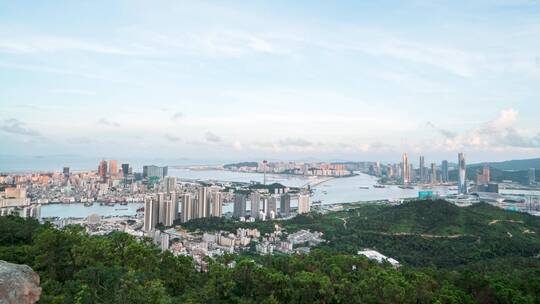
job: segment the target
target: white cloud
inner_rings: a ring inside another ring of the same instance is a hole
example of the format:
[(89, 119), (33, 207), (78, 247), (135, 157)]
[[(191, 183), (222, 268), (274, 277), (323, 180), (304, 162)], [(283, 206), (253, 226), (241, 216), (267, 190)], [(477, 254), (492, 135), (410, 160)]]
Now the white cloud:
[(435, 145), (447, 150), (485, 149), (531, 148), (540, 148), (540, 133), (530, 136), (524, 135), (526, 132), (515, 127), (519, 114), (515, 109), (510, 108), (501, 111), (498, 117), (475, 128), (452, 136), (445, 136), (444, 140)]
[(183, 113), (179, 111), (176, 112), (172, 115), (171, 120), (176, 121), (183, 117)]
[(0, 130), (5, 131), (3, 132), (14, 134), (27, 136), (34, 137), (40, 137), (41, 133), (38, 131), (31, 128), (27, 127), (26, 123), (25, 123), (14, 118), (8, 118), (10, 119), (5, 119), (2, 125), (0, 125)]
[(98, 124), (109, 127), (113, 127), (117, 128), (120, 127), (120, 124), (114, 121), (109, 120), (105, 118), (101, 118), (98, 120)]
[(165, 137), (169, 142), (180, 142), (181, 138), (177, 136), (169, 134), (166, 134)]
[(221, 137), (209, 131), (208, 130), (205, 134), (205, 139), (207, 142), (214, 143), (218, 143), (222, 141)]
[(0, 36), (0, 51), (12, 53), (30, 54), (37, 53), (44, 53), (70, 51), (87, 52), (114, 55), (142, 55), (150, 53), (148, 47), (142, 47), (134, 45), (118, 47), (88, 40), (77, 38), (53, 36), (31, 36), (20, 34), (16, 36), (8, 36), (4, 35)]

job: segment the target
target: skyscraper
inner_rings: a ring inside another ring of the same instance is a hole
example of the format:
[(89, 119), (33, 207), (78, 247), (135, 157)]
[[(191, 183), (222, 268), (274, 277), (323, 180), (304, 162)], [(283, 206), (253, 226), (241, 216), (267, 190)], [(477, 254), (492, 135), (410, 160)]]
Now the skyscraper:
[(459, 169), (458, 176), (458, 193), (462, 194), (466, 194), (467, 193), (466, 174), (466, 165), (464, 153), (462, 153), (462, 152), (458, 154), (458, 171)]
[(99, 176), (103, 179), (105, 179), (107, 175), (107, 162), (105, 160), (101, 160), (98, 167), (98, 176)]
[(193, 217), (193, 195), (190, 193), (186, 193), (182, 196), (181, 209), (181, 220), (182, 222), (186, 222), (192, 219)]
[(153, 165), (146, 165), (148, 166), (143, 166), (143, 178), (156, 177), (163, 178), (168, 175), (168, 166), (160, 167)]
[(275, 195), (272, 195), (268, 198), (266, 206), (266, 215), (268, 218), (272, 218), (276, 216), (277, 212), (277, 203), (280, 199), (280, 196), (277, 194), (273, 194)]
[(478, 185), (489, 184), (490, 182), (490, 168), (488, 165), (484, 165), (481, 174), (477, 174), (476, 179), (477, 186)]
[(255, 191), (250, 194), (251, 207), (251, 217), (256, 218), (260, 217), (259, 216), (260, 206), (261, 196), (260, 198), (260, 193), (256, 191)]
[(243, 194), (239, 193), (235, 193), (234, 196), (233, 216), (233, 217), (238, 218), (243, 217), (245, 216), (246, 206), (246, 196)]
[(64, 167), (63, 170), (63, 174), (65, 178), (68, 178), (70, 175), (70, 168), (68, 167)]
[(158, 194), (159, 205), (160, 211), (159, 209), (159, 214), (160, 218), (159, 218), (158, 222), (168, 227), (173, 225), (174, 221), (178, 218), (178, 207), (176, 193), (172, 192), (173, 193), (162, 193)]
[(437, 164), (433, 163), (431, 165), (431, 182), (432, 184), (436, 184), (437, 182), (437, 170), (436, 165)]
[(280, 198), (280, 214), (285, 217), (290, 215), (290, 202), (291, 198), (289, 194), (287, 193), (283, 193)]
[(420, 168), (419, 167), (420, 173), (420, 182), (422, 183), (426, 183), (427, 180), (426, 175), (425, 161), (424, 156), (420, 156), (419, 164)]
[(164, 191), (167, 193), (171, 193), (176, 192), (176, 177), (168, 176), (166, 177), (165, 177), (163, 181)]
[(448, 172), (448, 162), (447, 160), (443, 160), (441, 166), (441, 182), (446, 183), (449, 181)]
[(117, 164), (117, 160), (109, 160), (109, 175), (112, 176), (112, 177), (117, 175), (118, 171)]
[(403, 155), (402, 168), (402, 180), (403, 184), (408, 184), (409, 182), (409, 176), (410, 178), (409, 169), (408, 157), (407, 153), (404, 153)]
[(155, 229), (155, 227), (158, 222), (158, 215), (159, 209), (158, 202), (154, 199), (156, 198), (145, 198), (144, 223), (144, 229), (147, 233)]
[[(223, 196), (222, 192), (218, 191), (212, 191), (210, 194), (210, 216), (217, 217), (221, 217), (222, 213), (222, 204)], [(245, 209), (245, 201), (244, 203), (244, 211)]]
[(200, 187), (197, 194), (197, 202), (195, 206), (196, 207), (194, 211), (194, 218), (203, 218), (208, 216), (208, 188), (206, 187)]
[(310, 212), (310, 198), (309, 194), (300, 194), (298, 200), (298, 214), (301, 214)]
[(121, 165), (122, 173), (122, 174), (124, 178), (128, 176), (129, 174), (129, 164), (125, 163)]
[(536, 184), (535, 168), (529, 168), (528, 173), (528, 181), (530, 185), (532, 185)]

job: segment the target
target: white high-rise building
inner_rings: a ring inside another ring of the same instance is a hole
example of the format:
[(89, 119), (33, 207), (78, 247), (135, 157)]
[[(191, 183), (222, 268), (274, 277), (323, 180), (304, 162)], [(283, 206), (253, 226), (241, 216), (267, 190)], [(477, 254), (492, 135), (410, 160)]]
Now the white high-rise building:
[(266, 214), (268, 218), (273, 218), (272, 215), (273, 214), (275, 218), (275, 214), (277, 214), (277, 205), (279, 200), (280, 202), (280, 196), (279, 194), (275, 194), (273, 195), (272, 195), (268, 198), (267, 203)]
[(161, 236), (161, 249), (163, 252), (168, 250), (169, 249), (170, 241), (170, 235), (166, 233), (162, 233)]
[(192, 219), (193, 217), (193, 211), (194, 213), (193, 204), (194, 200), (193, 199), (193, 195), (190, 193), (186, 193), (182, 196), (181, 211), (181, 220), (182, 222), (186, 222)]
[(407, 153), (404, 153), (403, 155), (402, 168), (402, 178), (403, 184), (408, 184), (410, 181), (410, 175), (409, 171), (410, 169), (408, 161), (408, 157)]
[(310, 198), (309, 194), (300, 194), (298, 200), (298, 214), (301, 214), (310, 212)]
[(154, 230), (156, 225), (160, 223), (166, 226), (172, 226), (174, 222), (178, 217), (178, 205), (177, 200), (176, 193), (159, 193), (156, 198), (146, 198), (145, 201), (144, 231), (150, 231)]
[(144, 223), (144, 230), (147, 232), (154, 230), (158, 222), (158, 218), (159, 206), (157, 201), (155, 198), (147, 197), (149, 198), (145, 198)]
[(163, 181), (164, 191), (166, 193), (171, 193), (176, 192), (176, 177), (168, 176), (166, 177), (165, 177)]
[(164, 201), (162, 204), (160, 200), (160, 209), (162, 205), (165, 210), (164, 213), (164, 218), (159, 220), (163, 225), (168, 227), (173, 225), (175, 220), (178, 218), (178, 205), (176, 195), (177, 194), (173, 192), (173, 193), (160, 196), (160, 199), (163, 199)]
[(197, 194), (197, 201), (194, 212), (194, 218), (203, 218), (208, 216), (208, 188), (206, 187), (200, 187)]

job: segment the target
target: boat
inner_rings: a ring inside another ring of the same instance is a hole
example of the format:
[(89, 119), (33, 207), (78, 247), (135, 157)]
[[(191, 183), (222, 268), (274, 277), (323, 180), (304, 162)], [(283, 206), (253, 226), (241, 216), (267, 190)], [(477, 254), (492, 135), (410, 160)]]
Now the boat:
[(115, 211), (121, 211), (128, 210), (128, 208), (115, 208)]
[(360, 186), (359, 189), (366, 189), (366, 190), (371, 188), (368, 187), (370, 186)]
[(89, 207), (93, 206), (93, 203), (91, 202), (85, 202), (84, 205), (85, 207)]
[(411, 186), (407, 186), (402, 185), (398, 186), (399, 188), (404, 189), (413, 189), (415, 188)]
[(378, 184), (373, 186), (375, 188), (386, 188), (386, 186), (385, 185), (381, 185)]

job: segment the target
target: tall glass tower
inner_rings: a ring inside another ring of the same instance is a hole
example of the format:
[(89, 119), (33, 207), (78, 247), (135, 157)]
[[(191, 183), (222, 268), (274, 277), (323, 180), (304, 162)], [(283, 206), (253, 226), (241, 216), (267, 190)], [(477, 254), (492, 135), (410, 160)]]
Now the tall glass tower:
[(458, 171), (459, 169), (458, 176), (458, 192), (461, 194), (465, 194), (467, 193), (466, 174), (466, 165), (464, 153), (459, 153), (458, 156)]

